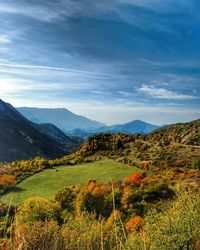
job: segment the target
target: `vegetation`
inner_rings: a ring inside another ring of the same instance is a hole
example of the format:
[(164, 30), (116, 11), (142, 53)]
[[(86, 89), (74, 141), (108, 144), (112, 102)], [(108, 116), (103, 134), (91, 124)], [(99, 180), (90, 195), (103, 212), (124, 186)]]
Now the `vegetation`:
[(82, 184), (86, 183), (89, 179), (95, 179), (101, 182), (106, 182), (110, 180), (111, 177), (114, 182), (124, 179), (127, 176), (139, 169), (120, 163), (118, 163), (112, 160), (105, 160), (107, 159), (89, 163), (85, 163), (74, 166), (63, 166), (51, 168), (46, 169), (34, 175), (33, 175), (19, 183), (8, 193), (2, 197), (3, 201), (8, 203), (12, 200), (14, 203), (18, 204), (24, 201), (24, 200), (33, 196), (39, 196), (51, 199), (53, 199), (57, 191), (63, 188), (67, 185), (71, 185)]
[[(47, 160), (39, 157), (32, 160), (0, 165), (0, 186), (3, 193), (11, 187), (11, 192), (2, 197), (7, 204), (0, 203), (0, 221), (1, 249), (10, 250), (20, 249), (24, 250), (35, 249), (43, 250), (50, 249), (63, 250), (68, 249), (93, 250), (109, 250), (113, 249), (120, 250), (197, 250), (200, 238), (200, 214), (199, 185), (200, 181), (199, 160), (200, 150), (199, 139), (199, 120), (191, 123), (172, 126), (157, 131), (147, 136), (119, 134), (101, 134), (90, 138), (77, 152), (59, 159)], [(12, 200), (16, 204), (14, 208)]]
[(200, 201), (197, 194), (189, 192), (184, 192), (179, 194), (178, 198), (176, 200), (168, 210), (159, 212), (159, 214), (157, 210), (151, 210), (147, 216), (146, 216), (144, 225), (142, 229), (138, 235), (135, 231), (132, 235), (129, 235), (129, 241), (131, 244), (131, 249), (147, 249), (151, 250), (158, 249), (166, 250), (170, 249), (174, 250), (185, 249), (194, 249), (194, 247), (198, 241), (200, 236)]
[[(1, 247), (6, 250), (15, 249), (42, 249), (40, 250), (53, 249), (59, 250), (68, 249), (81, 249), (85, 250), (90, 249), (122, 249), (141, 250), (145, 249), (150, 250), (159, 249), (168, 250), (193, 249), (197, 243), (200, 236), (200, 203), (198, 193), (190, 189), (186, 191), (186, 189), (177, 192), (177, 198), (164, 207), (160, 208), (151, 208), (145, 216), (134, 215), (128, 219), (123, 213), (117, 210), (114, 202), (112, 211), (107, 218), (101, 215), (99, 216), (93, 211), (85, 211), (77, 213), (73, 213), (68, 211), (67, 207), (60, 203), (51, 201), (37, 197), (31, 198), (18, 207), (15, 216), (11, 211), (8, 217), (12, 224), (8, 223), (2, 234), (3, 237)], [(92, 184), (90, 182), (87, 186)], [(1, 219), (3, 214), (1, 212)]]

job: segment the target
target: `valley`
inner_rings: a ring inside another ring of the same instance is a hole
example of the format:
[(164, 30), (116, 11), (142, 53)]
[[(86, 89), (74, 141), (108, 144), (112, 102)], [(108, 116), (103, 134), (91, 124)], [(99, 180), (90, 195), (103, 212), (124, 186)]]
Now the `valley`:
[(200, 4), (200, 0), (65, 0), (0, 0), (0, 250), (200, 250)]
[[(86, 133), (83, 138), (66, 134), (61, 129), (50, 123), (40, 124), (33, 123), (21, 115), (14, 107), (2, 101), (0, 107), (1, 117), (0, 121), (1, 143), (5, 145), (0, 148), (1, 152), (0, 175), (0, 244), (7, 250), (17, 250), (22, 243), (26, 249), (40, 249), (41, 241), (44, 241), (45, 246), (42, 250), (52, 249), (52, 245), (56, 244), (56, 250), (70, 249), (94, 249), (105, 249), (144, 250), (143, 246), (147, 244), (147, 250), (155, 250), (176, 250), (187, 245), (192, 250), (198, 242), (199, 235), (200, 207), (199, 201), (200, 183), (200, 120), (157, 128), (150, 126), (151, 131), (147, 132), (149, 125), (140, 121), (135, 121), (123, 126), (127, 129), (141, 128), (140, 133), (126, 133), (122, 131), (117, 131), (117, 127), (123, 130), (121, 125), (115, 127), (116, 131), (107, 131), (107, 127), (98, 133), (93, 133), (88, 137)], [(11, 154), (11, 146), (15, 149), (16, 155)], [(81, 135), (82, 129), (74, 129)], [(156, 237), (152, 236), (152, 230), (156, 232)], [(79, 236), (84, 243), (78, 241)], [(194, 236), (190, 239), (191, 231)], [(3, 160), (6, 155), (8, 161)], [(48, 238), (50, 233), (52, 239)], [(124, 247), (120, 248), (121, 243)], [(33, 244), (34, 248), (30, 248)]]

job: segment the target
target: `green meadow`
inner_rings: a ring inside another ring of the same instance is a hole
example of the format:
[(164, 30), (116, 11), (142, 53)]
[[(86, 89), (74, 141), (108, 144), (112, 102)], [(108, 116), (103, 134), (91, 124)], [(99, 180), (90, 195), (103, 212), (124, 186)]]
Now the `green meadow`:
[(11, 202), (15, 204), (19, 204), (28, 198), (35, 196), (39, 196), (50, 199), (53, 199), (56, 193), (61, 189), (68, 185), (85, 184), (89, 179), (94, 179), (100, 182), (106, 182), (111, 180), (114, 182), (121, 180), (128, 176), (134, 172), (139, 171), (138, 168), (124, 164), (111, 160), (106, 159), (106, 160), (97, 161), (92, 163), (83, 164), (71, 166), (61, 166), (50, 169), (45, 170), (39, 173), (29, 177), (18, 184), (8, 193), (4, 195), (1, 199), (7, 203)]

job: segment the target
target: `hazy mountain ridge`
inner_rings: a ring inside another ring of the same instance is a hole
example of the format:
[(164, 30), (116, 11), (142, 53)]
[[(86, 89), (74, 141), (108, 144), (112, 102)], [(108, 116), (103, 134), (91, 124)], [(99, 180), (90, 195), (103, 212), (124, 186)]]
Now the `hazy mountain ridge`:
[(39, 108), (19, 107), (21, 108), (17, 108), (20, 113), (33, 122), (38, 123), (49, 123), (53, 124), (63, 131), (66, 131), (78, 128), (83, 129), (94, 129), (103, 126), (104, 124), (97, 121), (91, 120), (83, 116), (77, 115), (68, 110), (64, 108)]
[(139, 120), (134, 120), (127, 123), (122, 124), (118, 124), (110, 126), (105, 126), (100, 128), (95, 131), (98, 132), (116, 132), (114, 133), (123, 132), (129, 134), (139, 133), (140, 134), (147, 134), (160, 127), (156, 125), (155, 125)]
[(85, 137), (87, 137), (91, 136), (95, 134), (104, 133), (114, 133), (123, 132), (129, 134), (136, 134), (134, 133), (143, 134), (147, 134), (161, 127), (153, 124), (152, 124), (139, 120), (133, 120), (133, 121), (126, 123), (122, 124), (118, 124), (109, 126), (103, 126), (99, 128), (91, 130), (79, 129), (75, 129), (67, 132), (67, 134)]

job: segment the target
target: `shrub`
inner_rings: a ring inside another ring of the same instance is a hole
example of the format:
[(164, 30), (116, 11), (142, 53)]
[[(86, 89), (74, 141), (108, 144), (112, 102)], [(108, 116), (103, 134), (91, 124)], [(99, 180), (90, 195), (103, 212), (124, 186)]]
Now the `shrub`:
[(196, 169), (200, 169), (200, 157), (199, 157), (195, 159), (192, 164), (192, 167)]
[(30, 224), (30, 225), (37, 221), (48, 221), (54, 219), (58, 219), (59, 215), (57, 206), (52, 202), (46, 199), (39, 197), (34, 197), (25, 201), (18, 209), (16, 216), (16, 225), (18, 225), (20, 226), (24, 224)]
[(63, 226), (61, 232), (63, 237), (65, 241), (65, 247), (64, 249), (68, 250), (75, 249), (86, 250), (93, 249), (97, 250), (106, 249), (106, 250), (117, 249), (118, 245), (124, 241), (124, 238), (120, 236), (120, 228), (112, 226), (107, 228), (105, 220), (101, 219), (96, 220), (96, 214), (89, 214), (85, 212), (77, 216), (69, 218), (68, 222)]
[(35, 222), (31, 225), (26, 225), (26, 224), (18, 228), (14, 233), (11, 240), (10, 245), (13, 248), (6, 248), (9, 249), (19, 249), (26, 250), (31, 249), (46, 250), (65, 249), (64, 246), (64, 241), (60, 233), (58, 224), (54, 221), (39, 221)]
[(0, 203), (0, 238), (3, 237), (4, 237), (10, 233), (10, 227), (14, 219), (15, 213), (15, 207), (13, 206), (7, 205), (3, 203)]
[(125, 185), (139, 185), (141, 184), (142, 174), (138, 172), (134, 173), (125, 179)]
[(129, 240), (129, 244), (133, 250), (140, 249), (144, 249), (142, 246), (145, 246), (145, 250), (146, 249), (152, 250), (156, 249), (169, 250), (177, 250), (184, 249), (193, 250), (196, 243), (200, 237), (200, 202), (198, 194), (193, 194), (189, 192), (180, 192), (177, 200), (172, 203), (171, 207), (167, 210), (159, 213), (155, 210), (150, 211), (148, 215), (145, 219), (145, 223), (142, 232), (139, 234), (134, 234)]
[(139, 216), (135, 216), (133, 217), (126, 223), (125, 228), (128, 233), (135, 231), (138, 231), (142, 228), (143, 224), (143, 219)]
[(1, 175), (0, 178), (0, 189), (6, 190), (7, 189), (13, 187), (16, 183), (16, 177), (12, 175)]
[(69, 211), (73, 211), (74, 209), (74, 202), (77, 194), (77, 190), (76, 192), (75, 187), (66, 187), (66, 188), (58, 192), (55, 197), (55, 200), (59, 206), (63, 209), (67, 209)]

